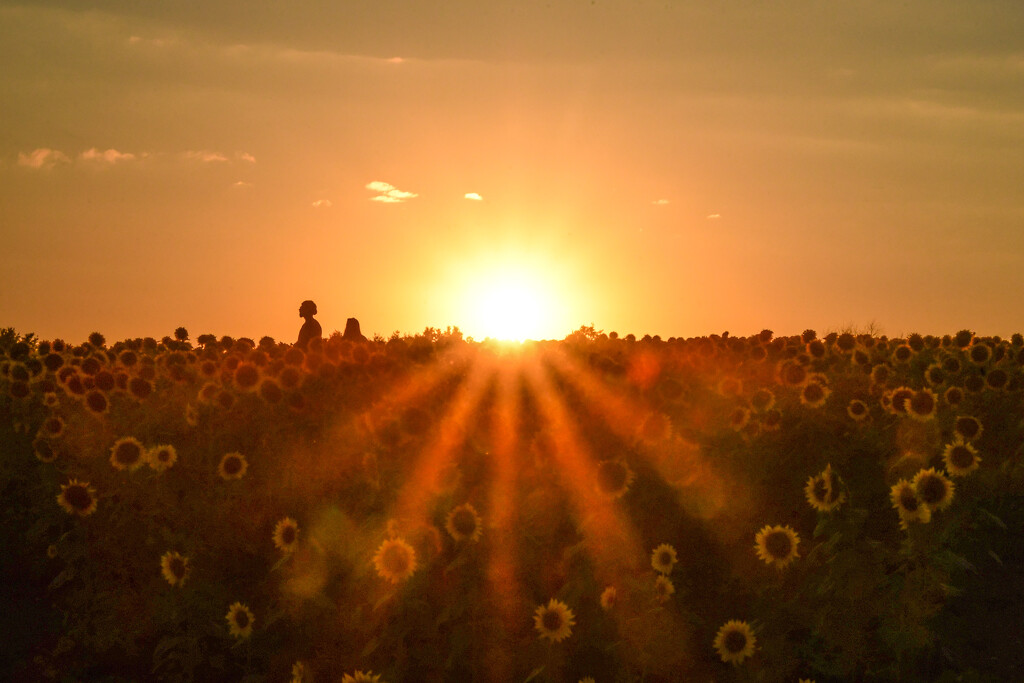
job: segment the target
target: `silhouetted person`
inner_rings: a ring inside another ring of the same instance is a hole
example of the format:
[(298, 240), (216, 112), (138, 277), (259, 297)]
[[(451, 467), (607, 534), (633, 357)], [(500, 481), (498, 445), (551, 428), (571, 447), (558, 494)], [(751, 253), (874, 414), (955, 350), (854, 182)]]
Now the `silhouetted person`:
[(359, 321), (355, 318), (348, 318), (343, 336), (344, 339), (354, 341), (365, 341), (366, 337), (361, 333)]
[(322, 339), (322, 330), (320, 324), (312, 317), (317, 314), (316, 304), (310, 300), (305, 300), (300, 306), (298, 313), (305, 321), (300, 329), (296, 346), (304, 350), (306, 349), (311, 339)]

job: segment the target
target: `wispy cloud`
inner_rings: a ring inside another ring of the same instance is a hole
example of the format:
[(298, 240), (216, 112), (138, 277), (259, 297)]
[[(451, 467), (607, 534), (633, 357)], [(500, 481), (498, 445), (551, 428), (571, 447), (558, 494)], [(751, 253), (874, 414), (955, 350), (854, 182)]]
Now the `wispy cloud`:
[(311, 203), (314, 208), (329, 208), (333, 206), (333, 204), (330, 200), (326, 199), (319, 199)]
[(401, 203), (418, 196), (416, 193), (409, 192), (401, 190), (390, 184), (382, 181), (373, 181), (364, 186), (369, 190), (377, 194), (369, 200), (384, 203)]
[(206, 150), (190, 150), (183, 153), (184, 158), (190, 160), (199, 161), (204, 163), (219, 162), (227, 162), (228, 158), (224, 155), (220, 153)]
[(662, 199), (664, 198), (660, 199), (659, 199), (652, 201), (652, 204), (660, 206), (668, 205), (671, 202), (667, 199)]
[(70, 163), (71, 159), (67, 155), (60, 151), (48, 148), (39, 148), (29, 153), (19, 153), (18, 158), (18, 164), (24, 166), (35, 169), (48, 169), (60, 164)]
[(721, 218), (720, 214), (715, 213), (713, 214), (707, 215), (706, 219), (712, 220), (716, 220)]
[(466, 193), (464, 196), (465, 199), (477, 201), (482, 201), (483, 199), (481, 195), (472, 191), (471, 193)]
[(132, 153), (124, 153), (114, 149), (109, 149), (102, 151), (94, 147), (81, 153), (78, 158), (84, 161), (93, 161), (101, 163), (113, 164), (125, 161), (132, 161), (136, 159), (136, 155)]
[(241, 190), (248, 189), (253, 187), (253, 183), (240, 180), (234, 183), (233, 186), (234, 187)]
[(248, 153), (242, 152), (235, 154), (239, 160), (255, 164), (257, 159), (252, 155)]

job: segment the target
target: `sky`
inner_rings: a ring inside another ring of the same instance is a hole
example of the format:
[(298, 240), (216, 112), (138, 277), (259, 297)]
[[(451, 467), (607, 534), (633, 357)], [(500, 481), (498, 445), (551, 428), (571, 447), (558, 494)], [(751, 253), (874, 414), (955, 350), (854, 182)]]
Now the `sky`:
[(509, 328), (537, 338), (560, 338), (586, 324), (607, 332), (677, 336), (870, 329), (891, 335), (974, 332), (1005, 336), (1022, 329), (1020, 296), (1024, 266), (1024, 4), (1017, 0), (818, 1), (458, 0), (36, 1), (0, 0), (0, 326), (75, 342), (98, 330), (110, 340), (188, 332), (295, 340), (300, 302), (314, 299), (325, 334), (356, 317), (367, 336), (456, 326), (478, 339)]

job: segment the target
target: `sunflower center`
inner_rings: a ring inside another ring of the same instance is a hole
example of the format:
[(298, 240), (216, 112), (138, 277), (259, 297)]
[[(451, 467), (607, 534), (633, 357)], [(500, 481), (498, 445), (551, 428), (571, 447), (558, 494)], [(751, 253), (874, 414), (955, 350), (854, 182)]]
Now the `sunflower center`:
[(172, 574), (179, 580), (184, 577), (186, 570), (185, 562), (182, 558), (174, 557), (169, 560), (169, 568)]
[(124, 465), (134, 465), (141, 457), (141, 450), (133, 443), (126, 443), (119, 446), (116, 453), (116, 458), (118, 462)]
[(916, 512), (919, 506), (919, 501), (917, 495), (914, 490), (908, 487), (904, 487), (900, 492), (899, 496), (899, 500), (901, 507), (910, 512)]
[(816, 478), (812, 491), (816, 500), (823, 503), (828, 502), (830, 494), (828, 485), (824, 478), (820, 476)]
[(746, 647), (747, 643), (747, 639), (746, 635), (738, 631), (733, 630), (728, 632), (724, 637), (723, 642), (725, 649), (732, 653), (741, 653)]
[(931, 413), (935, 406), (935, 402), (930, 393), (921, 391), (914, 395), (910, 402), (910, 406), (913, 411), (920, 415), (927, 415)]
[(68, 486), (64, 493), (64, 497), (68, 504), (78, 510), (84, 510), (89, 508), (92, 503), (92, 497), (86, 488), (80, 485)]
[(235, 613), (235, 622), (239, 629), (245, 629), (249, 624), (249, 617), (245, 612), (241, 610), (237, 610)]
[(549, 610), (542, 616), (542, 623), (545, 629), (549, 631), (556, 631), (562, 627), (562, 617), (557, 611)]
[(225, 472), (230, 475), (237, 474), (241, 469), (241, 462), (239, 458), (232, 456), (225, 459), (223, 467)]
[(783, 532), (776, 532), (769, 533), (765, 539), (765, 546), (769, 554), (777, 558), (785, 558), (789, 556), (792, 548), (792, 543), (788, 535)]
[(822, 387), (816, 383), (810, 383), (805, 388), (804, 395), (807, 400), (811, 402), (815, 402), (819, 401), (824, 397), (824, 393)]
[(598, 473), (599, 482), (603, 490), (608, 491), (616, 491), (624, 487), (626, 476), (625, 468), (620, 463), (612, 462), (605, 462), (600, 467)]
[(917, 488), (922, 499), (926, 504), (933, 505), (943, 500), (946, 494), (946, 486), (942, 479), (936, 476), (928, 476), (921, 479), (917, 484)]
[(666, 567), (670, 566), (672, 564), (673, 560), (670, 552), (666, 551), (662, 551), (659, 555), (658, 560), (659, 566)]
[(404, 549), (399, 546), (391, 546), (386, 551), (383, 557), (383, 563), (389, 571), (394, 574), (403, 574), (407, 571), (409, 564), (409, 559)]
[(284, 527), (281, 534), (281, 538), (282, 542), (286, 545), (291, 545), (295, 541), (296, 537), (296, 529), (292, 526), (289, 525)]
[(950, 451), (950, 461), (956, 468), (969, 468), (974, 462), (974, 455), (965, 445), (957, 445)]
[(978, 422), (973, 419), (961, 418), (957, 420), (955, 429), (959, 433), (964, 436), (965, 439), (972, 439), (977, 436), (979, 429)]
[(453, 525), (457, 531), (461, 534), (468, 536), (472, 535), (476, 528), (476, 523), (475, 519), (470, 511), (464, 509), (456, 512), (453, 518)]

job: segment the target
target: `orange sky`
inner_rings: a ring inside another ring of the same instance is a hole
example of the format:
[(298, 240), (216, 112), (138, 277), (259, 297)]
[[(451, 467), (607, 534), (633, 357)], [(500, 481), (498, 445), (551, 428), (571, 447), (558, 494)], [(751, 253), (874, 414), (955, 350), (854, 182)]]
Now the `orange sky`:
[(198, 333), (295, 338), (299, 302), (314, 298), (325, 333), (357, 316), (368, 335), (455, 325), (484, 337), (477, 305), (497, 273), (534, 274), (549, 318), (540, 336), (561, 337), (582, 325), (640, 335), (752, 334), (767, 326), (782, 334), (874, 326), (886, 333), (1017, 332), (1024, 235), (1024, 9), (1019, 0), (874, 2), (683, 2), (612, 1), (280, 2), (152, 3), (106, 0), (83, 12), (78, 1), (0, 2), (0, 326), (78, 342), (95, 329), (112, 338), (169, 335), (178, 324)]

